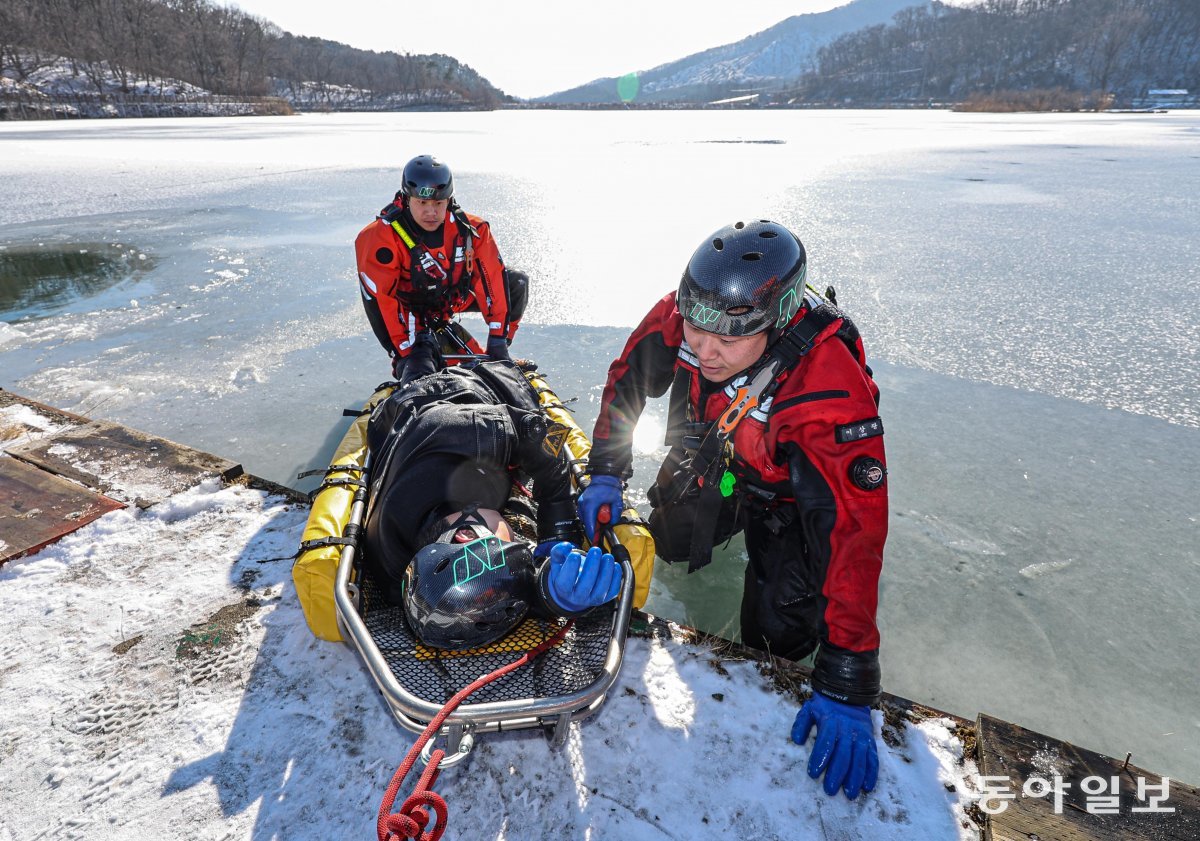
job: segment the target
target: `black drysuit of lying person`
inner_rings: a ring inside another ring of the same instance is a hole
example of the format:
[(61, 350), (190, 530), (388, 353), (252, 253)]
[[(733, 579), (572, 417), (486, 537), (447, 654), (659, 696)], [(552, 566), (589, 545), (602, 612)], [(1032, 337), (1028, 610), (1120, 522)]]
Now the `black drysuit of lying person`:
[[(576, 547), (583, 537), (571, 492), (569, 465), (565, 452), (547, 447), (547, 422), (531, 385), (511, 361), (499, 361), (427, 373), (407, 381), (374, 410), (367, 429), (372, 481), (366, 523), (364, 562), (391, 602), (402, 605), (413, 632), (427, 646), (457, 650), (483, 646), (507, 634), (529, 611), (542, 616), (576, 616), (612, 600), (618, 594), (623, 570), (611, 556), (594, 547), (585, 554)], [(518, 538), (502, 513), (511, 495), (519, 496), (524, 485), (513, 485), (516, 473), (532, 478), (532, 497), (536, 505), (536, 548)]]

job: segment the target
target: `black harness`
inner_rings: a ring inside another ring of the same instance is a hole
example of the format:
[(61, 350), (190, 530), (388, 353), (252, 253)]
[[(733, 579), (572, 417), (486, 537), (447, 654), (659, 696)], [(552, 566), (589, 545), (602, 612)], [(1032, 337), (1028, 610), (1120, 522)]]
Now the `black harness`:
[[(410, 253), (410, 268), (411, 290), (396, 289), (395, 295), (408, 309), (417, 314), (427, 323), (445, 321), (448, 314), (470, 295), (470, 278), (473, 271), (474, 255), (473, 242), (478, 233), (457, 204), (452, 202), (451, 214), (456, 224), (457, 232), (450, 256), (450, 272), (446, 271), (423, 242), (413, 236), (405, 224), (405, 206), (399, 193), (396, 201), (382, 209), (378, 218), (394, 230)], [(456, 266), (455, 258), (460, 248), (464, 252), (464, 261), (461, 270)]]

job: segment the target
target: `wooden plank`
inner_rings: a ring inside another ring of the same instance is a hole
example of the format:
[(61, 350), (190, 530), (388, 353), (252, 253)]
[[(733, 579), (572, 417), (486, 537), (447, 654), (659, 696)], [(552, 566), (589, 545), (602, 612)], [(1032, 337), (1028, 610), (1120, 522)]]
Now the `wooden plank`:
[[(1200, 789), (1169, 779), (1166, 798), (1156, 804), (1149, 798), (1162, 783), (1162, 778), (1136, 766), (981, 714), (977, 721), (979, 763), (982, 776), (1005, 778), (1005, 783), (993, 782), (989, 785), (1012, 794), (1002, 813), (988, 816), (984, 835), (985, 841), (1029, 841), (1032, 837), (1044, 841), (1094, 841), (1152, 839), (1159, 841), (1194, 841), (1200, 837)], [(1115, 796), (1116, 814), (1096, 814), (1105, 796)], [(1061, 799), (1057, 804), (1053, 777), (1061, 777)], [(1090, 795), (1080, 787), (1087, 778), (1102, 778), (1088, 782)], [(1111, 792), (1111, 778), (1117, 779), (1116, 794)], [(1035, 778), (1047, 781), (1047, 788), (1031, 781)], [(1174, 811), (1137, 811), (1155, 807)], [(1000, 800), (991, 800), (993, 808), (999, 807)], [(1030, 796), (1046, 790), (1045, 796)], [(1104, 793), (1095, 793), (1102, 784)]]
[(84, 416), (58, 409), (30, 399), (0, 387), (0, 408), (12, 405), (23, 405), (35, 410), (40, 414), (56, 421), (80, 424), (86, 423), (90, 420)]
[(42, 470), (12, 458), (0, 457), (0, 563), (35, 552), (112, 510), (123, 508), (123, 504)]
[(203, 479), (216, 476), (229, 480), (243, 474), (240, 464), (152, 435), (103, 421), (91, 421), (35, 441), (9, 448), (11, 455), (43, 469), (74, 480), (106, 494), (144, 508), (161, 501), (196, 484)]

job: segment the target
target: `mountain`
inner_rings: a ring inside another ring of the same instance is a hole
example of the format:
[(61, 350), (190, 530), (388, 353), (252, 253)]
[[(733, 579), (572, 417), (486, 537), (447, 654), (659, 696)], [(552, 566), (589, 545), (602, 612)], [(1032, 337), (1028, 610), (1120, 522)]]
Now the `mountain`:
[[(766, 88), (773, 89), (791, 86), (806, 72), (815, 68), (816, 55), (819, 48), (850, 32), (889, 22), (896, 13), (905, 8), (927, 5), (919, 0), (855, 0), (847, 5), (820, 13), (793, 16), (765, 30), (734, 43), (709, 49), (637, 74), (637, 102), (687, 101), (692, 102), (712, 101)], [(533, 100), (553, 104), (592, 104), (621, 103), (617, 77), (607, 77), (567, 90)]]

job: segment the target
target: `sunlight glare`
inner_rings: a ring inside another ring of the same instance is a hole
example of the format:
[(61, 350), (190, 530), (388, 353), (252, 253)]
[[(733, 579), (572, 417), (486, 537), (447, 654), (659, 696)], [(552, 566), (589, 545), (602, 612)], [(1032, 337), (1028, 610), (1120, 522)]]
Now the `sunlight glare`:
[(663, 422), (658, 418), (650, 416), (643, 416), (639, 421), (635, 429), (633, 437), (633, 443), (636, 453), (644, 455), (653, 455), (667, 448), (663, 444), (665, 432)]

